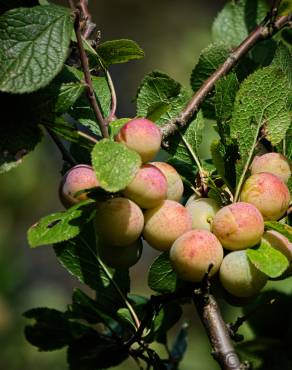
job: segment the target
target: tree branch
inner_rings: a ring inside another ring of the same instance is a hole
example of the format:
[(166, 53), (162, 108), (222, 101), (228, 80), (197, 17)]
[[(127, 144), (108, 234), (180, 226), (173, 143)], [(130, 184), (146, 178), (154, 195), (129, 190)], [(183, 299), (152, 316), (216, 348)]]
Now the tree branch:
[(104, 119), (96, 98), (92, 83), (89, 65), (88, 59), (84, 48), (83, 43), (81, 32), (80, 23), (80, 15), (81, 17), (80, 9), (76, 8), (74, 12), (75, 14), (75, 20), (74, 25), (80, 57), (82, 68), (83, 71), (87, 89), (87, 96), (96, 118), (98, 124), (102, 134), (102, 136), (106, 138), (109, 137), (107, 125)]
[(272, 24), (264, 20), (261, 25), (257, 26), (243, 42), (235, 49), (231, 53), (224, 63), (207, 79), (198, 91), (194, 94), (192, 98), (180, 114), (180, 115), (172, 120), (161, 128), (162, 134), (164, 139), (173, 134), (180, 128), (184, 127), (198, 110), (201, 104), (207, 96), (213, 89), (217, 81), (228, 73), (246, 53), (250, 51), (254, 45), (255, 45), (260, 41), (271, 37), (284, 27), (290, 23), (291, 13), (290, 15), (286, 15), (278, 17)]

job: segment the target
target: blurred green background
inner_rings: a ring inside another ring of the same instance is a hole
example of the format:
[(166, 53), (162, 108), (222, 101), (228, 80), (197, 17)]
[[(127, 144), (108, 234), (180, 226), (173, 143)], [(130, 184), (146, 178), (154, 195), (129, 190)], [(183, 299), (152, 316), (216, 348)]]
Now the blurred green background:
[[(23, 333), (25, 322), (21, 314), (29, 308), (45, 306), (63, 309), (70, 302), (72, 289), (79, 285), (59, 265), (50, 247), (29, 250), (26, 240), (26, 230), (41, 217), (62, 208), (58, 198), (58, 186), (62, 164), (60, 155), (53, 144), (45, 137), (41, 144), (31, 154), (24, 158), (23, 164), (0, 178), (1, 193), (0, 198), (0, 370), (59, 370), (66, 369), (66, 361), (65, 350), (49, 353), (40, 353), (25, 341)], [(208, 45), (211, 40), (210, 29), (212, 21), (225, 2), (221, 0), (194, 1), (190, 0), (150, 0), (146, 1), (126, 0), (116, 0), (98, 1), (90, 0), (90, 7), (94, 20), (101, 31), (102, 39), (129, 38), (137, 41), (147, 54), (144, 59), (123, 65), (114, 66), (111, 71), (118, 95), (118, 117), (135, 116), (133, 99), (140, 81), (144, 75), (154, 69), (163, 70), (175, 79), (188, 86), (190, 73), (198, 58), (201, 49)], [(185, 318), (190, 324), (190, 336), (187, 354), (180, 369), (205, 370), (218, 368), (210, 355), (208, 341), (195, 313), (194, 308), (190, 306), (185, 309)], [(145, 247), (142, 259), (132, 270), (133, 291), (138, 294), (146, 294), (151, 293), (146, 285), (146, 272), (156, 253)], [(238, 317), (239, 310), (224, 305), (224, 315), (228, 322)], [(206, 155), (209, 140), (213, 133), (207, 129), (201, 152)], [(291, 279), (281, 283), (282, 290), (288, 290)], [(135, 364), (129, 362), (120, 369), (135, 368)], [(241, 331), (252, 336), (246, 324)]]

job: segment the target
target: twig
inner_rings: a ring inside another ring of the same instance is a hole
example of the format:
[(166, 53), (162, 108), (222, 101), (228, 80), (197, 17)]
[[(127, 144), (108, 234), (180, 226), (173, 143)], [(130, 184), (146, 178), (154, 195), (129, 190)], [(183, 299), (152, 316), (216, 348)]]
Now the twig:
[(80, 136), (95, 144), (99, 141), (98, 140), (94, 138), (94, 137), (79, 130), (78, 129), (77, 134)]
[(248, 51), (250, 51), (253, 46), (260, 41), (271, 37), (290, 22), (291, 14), (282, 16), (276, 19), (272, 26), (265, 20), (261, 25), (257, 26), (241, 44), (235, 49), (231, 53), (224, 63), (208, 78), (197, 92), (193, 96), (187, 105), (180, 114), (179, 116), (172, 120), (161, 128), (162, 134), (164, 139), (173, 134), (180, 128), (184, 127), (198, 110), (201, 104), (214, 87), (216, 82), (222, 77), (226, 75)]
[(92, 23), (92, 18), (90, 13), (88, 9), (88, 0), (80, 0), (80, 7), (85, 20), (85, 27), (83, 33), (83, 37), (84, 39), (88, 39), (94, 31), (96, 29), (96, 25), (93, 21)]
[(46, 129), (48, 133), (51, 137), (60, 151), (62, 155), (63, 160), (68, 162), (69, 163), (73, 166), (77, 164), (77, 163), (65, 147), (62, 142), (56, 134), (48, 128), (46, 128)]
[(111, 110), (108, 118), (107, 121), (109, 123), (115, 119), (115, 115), (117, 107), (117, 98), (115, 88), (110, 74), (108, 70), (106, 69), (105, 68), (105, 73), (107, 81), (111, 94)]
[(84, 48), (83, 43), (80, 26), (80, 9), (76, 8), (75, 11), (75, 20), (74, 25), (80, 57), (82, 67), (86, 84), (87, 90), (87, 96), (92, 108), (103, 137), (108, 138), (109, 137), (108, 130), (106, 123), (104, 119), (96, 98), (92, 83), (89, 65), (88, 59)]

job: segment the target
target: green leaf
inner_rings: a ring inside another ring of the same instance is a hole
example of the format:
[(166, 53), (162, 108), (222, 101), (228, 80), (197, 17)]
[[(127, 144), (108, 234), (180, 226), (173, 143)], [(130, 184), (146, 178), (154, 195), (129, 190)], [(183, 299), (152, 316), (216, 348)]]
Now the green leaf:
[(212, 27), (212, 37), (215, 42), (223, 42), (230, 48), (238, 46), (248, 35), (266, 16), (268, 9), (267, 5), (264, 2), (255, 0), (241, 0), (237, 1), (231, 1), (227, 3), (223, 9), (218, 15), (215, 20)]
[(171, 356), (175, 361), (175, 363), (179, 363), (182, 360), (187, 349), (188, 328), (188, 326), (185, 322), (181, 327), (181, 328), (176, 337), (173, 345), (171, 349)]
[[(190, 92), (185, 89), (177, 82), (165, 74), (157, 71), (154, 71), (144, 77), (137, 94), (137, 116), (145, 117), (150, 115), (154, 108), (154, 115), (159, 118), (155, 122), (160, 126), (168, 122), (172, 118), (176, 117), (181, 111), (188, 101), (191, 96)], [(155, 108), (159, 108), (158, 111), (155, 112)]]
[(266, 240), (262, 239), (260, 246), (254, 249), (247, 249), (246, 253), (251, 263), (253, 263), (256, 268), (271, 278), (275, 278), (281, 276), (284, 271), (288, 268), (289, 264), (288, 259), (280, 252), (271, 246)]
[(33, 248), (43, 245), (58, 243), (73, 238), (79, 234), (83, 225), (91, 220), (95, 213), (95, 202), (92, 200), (87, 200), (77, 204), (66, 211), (52, 214), (43, 218), (28, 229), (28, 239), (29, 245)]
[(176, 291), (181, 285), (182, 287), (182, 282), (178, 278), (176, 274), (173, 269), (169, 259), (169, 252), (164, 252), (157, 257), (150, 267), (148, 275), (148, 284), (151, 289), (157, 292), (162, 293), (172, 293)]
[(154, 329), (154, 337), (157, 342), (164, 344), (166, 344), (167, 340), (167, 333), (178, 321), (181, 318), (182, 312), (180, 305), (174, 302), (168, 302), (170, 303), (165, 304), (158, 314), (155, 318), (153, 323)]
[(106, 312), (107, 314), (114, 315), (118, 308), (125, 306), (125, 297), (129, 290), (129, 275), (128, 271), (124, 269), (116, 270), (107, 267), (102, 263), (97, 254), (95, 234), (93, 229), (93, 225), (88, 224), (78, 236), (73, 239), (54, 245), (54, 249), (58, 259), (63, 266), (74, 276), (81, 282), (86, 284), (96, 291), (96, 301), (100, 310)]
[(120, 308), (117, 312), (117, 314), (120, 320), (118, 321), (121, 321), (125, 323), (127, 327), (128, 327), (133, 330), (133, 329), (136, 330), (136, 325), (134, 321), (128, 308)]
[(154, 122), (159, 121), (160, 117), (164, 115), (171, 107), (170, 104), (163, 102), (157, 102), (150, 106), (149, 107), (147, 113), (146, 118)]
[(110, 192), (116, 192), (125, 188), (133, 179), (137, 171), (141, 165), (141, 157), (134, 151), (129, 149), (123, 144), (111, 141), (107, 139), (103, 139), (94, 146), (92, 153), (92, 164), (100, 183), (100, 186), (104, 189)]
[(277, 231), (283, 235), (291, 242), (292, 242), (292, 227), (286, 224), (280, 223), (282, 222), (272, 221), (266, 221), (265, 224), (265, 228), (269, 230), (273, 230)]
[(290, 118), (287, 109), (288, 91), (288, 83), (287, 78), (283, 72), (279, 69), (274, 67), (267, 67), (258, 70), (247, 78), (242, 84), (236, 96), (233, 115), (230, 125), (231, 136), (237, 141), (241, 158), (237, 165), (238, 179), (245, 174), (250, 164), (261, 128), (264, 126), (265, 137), (274, 145), (278, 144), (285, 136), (285, 134), (290, 124)]
[(110, 137), (114, 139), (114, 138), (118, 133), (122, 126), (130, 120), (130, 118), (122, 118), (111, 122), (109, 126), (110, 136)]
[(61, 70), (68, 54), (73, 25), (69, 9), (53, 5), (51, 6), (36, 6), (32, 8), (23, 8), (11, 10), (3, 14), (0, 18), (0, 38), (2, 46), (0, 52), (0, 90), (13, 93), (25, 93), (35, 91), (47, 85)]
[(35, 323), (32, 325), (27, 325), (25, 328), (25, 336), (28, 341), (42, 351), (49, 351), (59, 349), (71, 343), (85, 333), (91, 330), (90, 328), (80, 323), (68, 320), (65, 314), (54, 309), (44, 308), (35, 308), (37, 309), (32, 309), (24, 313), (24, 316), (29, 319), (34, 319)]
[[(203, 49), (196, 65), (192, 72), (190, 81), (193, 91), (196, 92), (210, 76), (220, 65), (224, 63), (229, 54), (227, 47), (223, 44), (219, 43), (217, 44), (210, 44), (207, 48)], [(204, 113), (207, 118), (215, 118), (214, 97), (212, 93), (204, 102), (201, 107)]]
[(108, 66), (112, 64), (124, 63), (136, 59), (140, 59), (144, 57), (144, 53), (137, 43), (131, 40), (125, 39), (121, 39), (119, 40), (115, 40), (107, 41), (99, 45), (97, 49), (97, 52), (102, 59), (105, 65)]

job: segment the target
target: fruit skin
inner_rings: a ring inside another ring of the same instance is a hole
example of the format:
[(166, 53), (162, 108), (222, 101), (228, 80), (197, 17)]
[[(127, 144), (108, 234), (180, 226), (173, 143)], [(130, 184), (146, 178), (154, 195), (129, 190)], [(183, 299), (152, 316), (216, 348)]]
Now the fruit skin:
[(156, 206), (160, 203), (166, 198), (167, 190), (167, 181), (164, 175), (159, 169), (154, 166), (148, 164), (144, 165), (139, 169), (131, 183), (124, 189), (123, 194), (128, 198), (132, 200), (142, 208), (152, 208)]
[(243, 185), (240, 197), (241, 201), (250, 203), (257, 207), (262, 214), (265, 220), (277, 220), (283, 216), (289, 207), (290, 199), (290, 193), (288, 188), (284, 182), (277, 176), (266, 172), (255, 174), (249, 177)]
[(274, 230), (267, 230), (263, 235), (263, 239), (264, 239), (269, 243), (270, 243), (272, 247), (276, 249), (285, 255), (289, 262), (291, 262), (292, 260), (292, 244), (285, 236), (278, 232)]
[(88, 198), (86, 193), (83, 193), (77, 196), (74, 196), (75, 193), (82, 190), (88, 189), (99, 186), (99, 183), (96, 177), (96, 175), (92, 167), (84, 164), (80, 164), (73, 167), (68, 171), (65, 174), (62, 179), (59, 189), (59, 193), (60, 199), (65, 208), (68, 208), (77, 203)]
[(249, 260), (244, 249), (240, 251), (234, 251), (226, 255), (223, 260), (220, 269), (219, 274), (220, 280), (222, 284), (226, 291), (233, 295), (237, 297), (249, 297), (254, 295), (258, 293), (265, 285), (268, 279), (266, 275), (256, 268)]
[(216, 236), (209, 231), (205, 230), (191, 230), (178, 238), (173, 244), (170, 250), (170, 258), (173, 268), (181, 279), (192, 282), (200, 282), (208, 271), (210, 265), (213, 265), (209, 273), (209, 277), (213, 275), (219, 270), (223, 257), (223, 248)]
[(143, 247), (141, 238), (134, 242), (129, 245), (124, 246), (120, 246), (110, 245), (106, 243), (99, 243), (98, 248), (99, 255), (103, 262), (107, 265), (114, 268), (128, 268), (136, 264), (140, 258), (142, 253), (142, 249)]
[(99, 238), (106, 243), (118, 246), (125, 246), (132, 243), (138, 239), (142, 231), (144, 224), (144, 217), (140, 208), (133, 202), (128, 199), (119, 197), (117, 198), (110, 199), (103, 203), (97, 208), (96, 219), (96, 228)]
[(122, 127), (117, 135), (116, 134), (115, 140), (119, 142), (124, 142), (128, 148), (135, 150), (141, 157), (143, 164), (153, 159), (156, 155), (160, 149), (161, 143), (162, 138), (160, 130), (156, 124), (149, 120), (144, 118), (136, 118), (129, 121)]
[(201, 198), (196, 200), (192, 200), (193, 195), (187, 202), (185, 206), (192, 218), (192, 225), (193, 229), (202, 229), (206, 230), (211, 231), (211, 226), (216, 213), (220, 210), (220, 207), (216, 201), (212, 199), (208, 198)]
[(166, 178), (167, 182), (167, 192), (166, 199), (173, 200), (179, 202), (183, 194), (184, 190), (184, 186), (181, 178), (175, 168), (167, 163), (163, 162), (151, 162), (150, 164), (156, 167), (163, 173)]
[(238, 202), (224, 207), (217, 212), (214, 218), (212, 226), (212, 231), (217, 237), (225, 248), (231, 250), (237, 250), (251, 247), (259, 243), (264, 232), (264, 221), (262, 216), (256, 207), (251, 204), (242, 202)]
[(144, 239), (155, 249), (163, 251), (169, 250), (175, 240), (184, 233), (191, 230), (192, 226), (192, 222), (191, 217), (186, 209), (180, 203), (170, 200), (164, 200), (161, 204), (154, 208), (146, 210), (144, 215), (145, 219), (145, 224), (143, 234)]
[(291, 175), (291, 169), (288, 161), (283, 155), (279, 153), (272, 152), (259, 156), (255, 156), (255, 157), (251, 165), (251, 175), (258, 173), (264, 172), (271, 173), (279, 177), (283, 182), (287, 183), (289, 178)]

